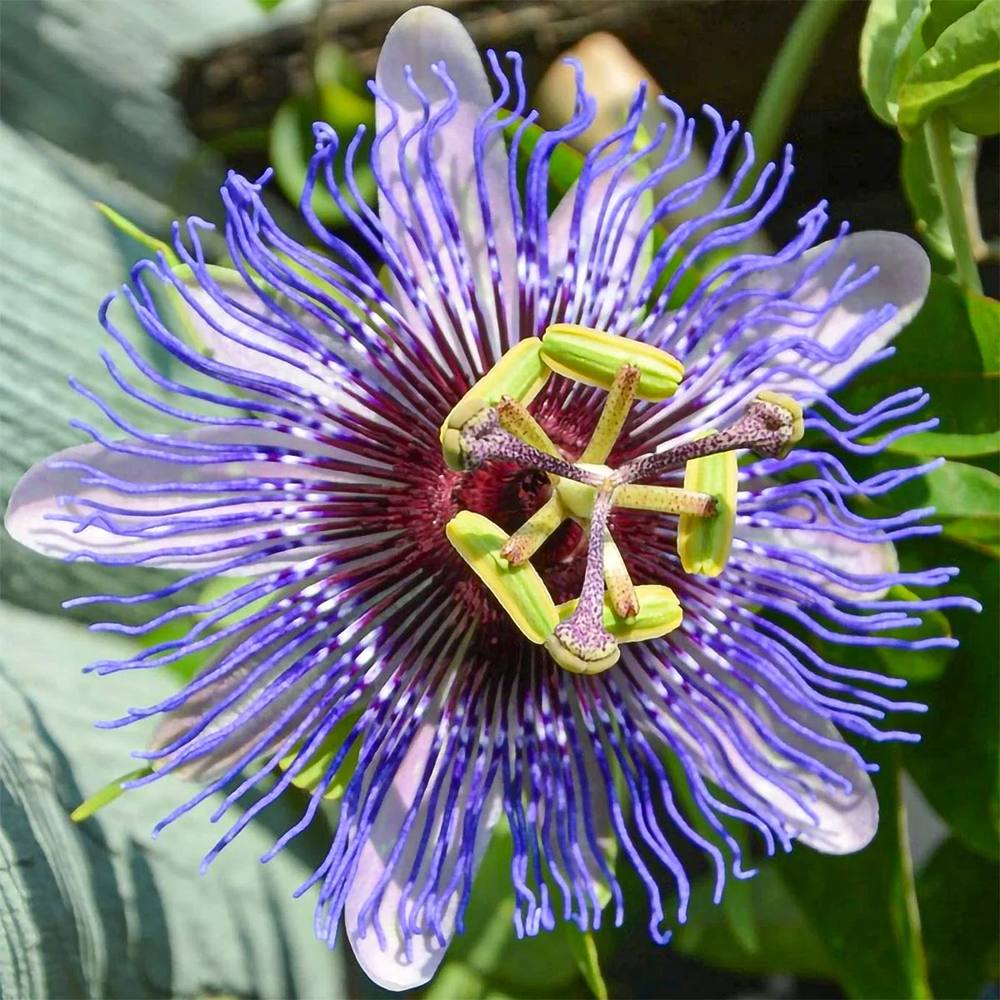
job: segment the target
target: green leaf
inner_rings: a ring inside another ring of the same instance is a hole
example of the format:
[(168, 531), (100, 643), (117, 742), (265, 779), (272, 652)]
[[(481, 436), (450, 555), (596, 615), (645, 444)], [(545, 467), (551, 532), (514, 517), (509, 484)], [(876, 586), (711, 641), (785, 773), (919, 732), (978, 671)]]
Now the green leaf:
[[(1000, 419), (1000, 302), (963, 290), (949, 280), (933, 275), (926, 303), (911, 324), (894, 340), (895, 354), (848, 384), (838, 395), (845, 406), (859, 412), (891, 394), (918, 384), (932, 396), (926, 413), (940, 418), (938, 431), (898, 440), (892, 449), (904, 452), (908, 441), (918, 440), (926, 451), (944, 455), (946, 447), (955, 445), (944, 435), (980, 435), (996, 433)], [(983, 437), (970, 443), (973, 450), (983, 445)], [(932, 446), (938, 436), (943, 438), (940, 449)]]
[(593, 933), (580, 931), (575, 925), (562, 924), (563, 933), (579, 969), (596, 1000), (608, 1000), (608, 991), (600, 968), (599, 957)]
[(270, 12), (277, 8), (284, 0), (255, 0), (257, 6), (266, 12)]
[[(713, 879), (699, 878), (693, 888), (688, 922), (677, 929), (672, 945), (680, 952), (714, 967), (748, 973), (765, 974), (779, 973), (815, 977), (829, 977), (831, 970), (830, 961), (819, 938), (808, 924), (801, 909), (786, 887), (773, 863), (766, 860), (757, 876), (749, 880), (728, 880), (722, 903), (717, 906), (712, 901)], [(735, 909), (753, 914), (755, 943), (750, 942), (736, 931), (728, 912)]]
[(935, 432), (921, 432), (901, 438), (887, 446), (890, 452), (915, 456), (925, 459), (938, 457), (957, 458), (972, 458), (993, 455), (1000, 451), (1000, 429), (976, 434), (955, 434)]
[(963, 131), (979, 135), (994, 135), (1000, 130), (1000, 0), (983, 0), (975, 8), (945, 27), (933, 45), (914, 64), (898, 91), (898, 126), (904, 134), (914, 131), (937, 109), (946, 108), (952, 121)]
[(924, 46), (927, 50), (932, 47), (945, 29), (957, 20), (977, 7), (982, 0), (931, 0), (928, 12), (921, 26), (921, 35)]
[(918, 551), (902, 550), (904, 559), (915, 565), (952, 565), (962, 570), (958, 578), (942, 588), (943, 592), (964, 594), (980, 601), (984, 609), (982, 615), (959, 609), (948, 614), (953, 634), (960, 644), (943, 675), (934, 683), (921, 686), (915, 696), (928, 705), (928, 712), (913, 725), (923, 739), (905, 751), (905, 764), (930, 805), (968, 848), (996, 859), (1000, 842), (1000, 789), (997, 762), (1000, 757), (1000, 691), (997, 610), (1000, 597), (997, 564), (991, 556), (945, 538), (924, 539)]
[(883, 769), (873, 778), (879, 798), (880, 822), (876, 837), (864, 851), (844, 856), (822, 855), (799, 847), (776, 863), (786, 887), (802, 908), (829, 955), (836, 977), (849, 997), (930, 998), (906, 829), (906, 812), (900, 789), (901, 770), (891, 750), (880, 762)]
[(98, 211), (117, 229), (154, 253), (162, 252), (169, 264), (176, 267), (180, 262), (173, 248), (165, 242), (145, 232), (141, 228), (108, 205), (100, 201), (95, 201), (94, 204)]
[[(934, 177), (924, 131), (920, 129), (902, 144), (901, 177), (904, 192), (913, 214), (915, 227), (933, 257), (936, 271), (950, 274), (955, 265), (955, 253), (939, 189)], [(975, 204), (975, 173), (978, 156), (978, 139), (950, 125), (951, 148), (958, 178), (967, 202)]]
[[(931, 681), (941, 676), (954, 650), (947, 648), (932, 648), (916, 650), (877, 647), (876, 651), (888, 674), (914, 682)], [(890, 630), (879, 634), (885, 637), (913, 640), (951, 636), (950, 624), (946, 616), (940, 611), (922, 611), (923, 622), (920, 626)], [(898, 601), (917, 601), (921, 597), (899, 584), (889, 590), (887, 599)]]
[(895, 126), (898, 112), (897, 91), (915, 61), (922, 54), (924, 46), (919, 29), (929, 8), (929, 0), (871, 0), (860, 40), (860, 69), (862, 88), (874, 114), (887, 125)]
[(957, 839), (951, 838), (940, 845), (918, 876), (917, 885), (924, 939), (932, 988), (937, 997), (977, 997), (987, 995), (987, 987), (998, 975), (998, 943), (1000, 933), (1000, 865), (968, 851)]
[(222, 831), (210, 828), (207, 814), (221, 802), (218, 795), (153, 841), (151, 827), (198, 789), (168, 777), (129, 792), (97, 815), (77, 824), (68, 815), (77, 803), (128, 767), (130, 752), (146, 743), (143, 724), (110, 730), (95, 729), (94, 722), (167, 697), (176, 686), (158, 671), (135, 671), (108, 678), (80, 675), (79, 665), (89, 660), (127, 656), (134, 646), (119, 636), (91, 633), (83, 626), (0, 604), (0, 700), (3, 716), (0, 738), (0, 990), (3, 997), (346, 996), (339, 959), (313, 938), (313, 899), (292, 900), (291, 894), (326, 853), (328, 833), (321, 822), (300, 844), (262, 867), (258, 858), (301, 813), (287, 798), (269, 808), (266, 821), (252, 823), (225, 849), (203, 878), (199, 873), (200, 860)]

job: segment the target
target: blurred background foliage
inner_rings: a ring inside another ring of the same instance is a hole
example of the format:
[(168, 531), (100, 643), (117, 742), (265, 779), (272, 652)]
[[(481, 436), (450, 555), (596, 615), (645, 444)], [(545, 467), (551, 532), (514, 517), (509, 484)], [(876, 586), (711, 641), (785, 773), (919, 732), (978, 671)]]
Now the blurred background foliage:
[[(613, 5), (563, 0), (452, 0), (479, 45), (524, 52), (528, 82), (548, 125), (564, 117), (570, 90), (559, 56), (572, 49), (601, 97), (601, 117), (576, 150), (561, 149), (552, 174), (553, 198), (573, 184), (583, 151), (616, 124), (639, 79), (649, 79), (692, 111), (706, 102), (751, 124), (763, 161), (789, 139), (797, 146), (797, 183), (769, 229), (776, 240), (821, 196), (856, 227), (908, 230), (924, 241), (936, 272), (925, 309), (897, 341), (897, 354), (840, 393), (855, 411), (896, 390), (920, 384), (931, 393), (939, 427), (894, 442), (895, 462), (945, 461), (878, 505), (936, 507), (943, 533), (901, 545), (902, 565), (958, 565), (963, 574), (951, 587), (982, 601), (984, 614), (932, 615), (926, 634), (958, 637), (958, 651), (879, 652), (881, 668), (912, 681), (912, 695), (932, 709), (915, 722), (924, 740), (907, 748), (864, 748), (880, 765), (881, 830), (869, 850), (841, 859), (803, 851), (761, 863), (757, 879), (730, 883), (720, 907), (700, 881), (687, 923), (664, 950), (649, 943), (641, 905), (627, 907), (626, 924), (585, 935), (570, 927), (528, 942), (513, 939), (506, 839), (498, 836), (482, 866), (466, 925), (424, 997), (996, 997), (998, 949), (998, 628), (1000, 341), (997, 263), (1000, 0), (624, 0)], [(227, 0), (137, 4), (119, 0), (10, 0), (2, 5), (3, 208), (4, 328), (0, 389), (3, 500), (27, 465), (79, 439), (67, 422), (80, 408), (65, 375), (102, 385), (96, 306), (182, 214), (220, 215), (215, 191), (227, 165), (256, 176), (271, 162), (276, 169), (275, 210), (303, 238), (295, 212), (316, 119), (328, 120), (346, 140), (375, 117), (365, 86), (386, 29), (408, 3), (391, 0)], [(198, 860), (215, 839), (204, 823), (182, 823), (154, 843), (147, 832), (185, 793), (164, 783), (131, 794), (77, 827), (69, 811), (127, 767), (136, 733), (94, 732), (89, 723), (163, 695), (177, 675), (81, 678), (75, 667), (117, 654), (125, 639), (87, 632), (88, 609), (61, 612), (60, 600), (109, 587), (100, 567), (52, 564), (4, 541), (0, 706), (0, 996), (380, 996), (342, 946), (330, 955), (311, 936), (311, 903), (289, 897), (325, 850), (322, 825), (265, 869), (255, 861), (299, 804), (287, 800), (229, 846), (205, 885), (197, 883)], [(319, 197), (314, 206), (329, 226), (344, 224), (333, 199)], [(134, 569), (115, 576), (119, 592), (141, 587), (146, 574)], [(844, 456), (855, 474), (873, 472), (877, 460)], [(360, 192), (373, 198), (372, 178), (361, 170)], [(622, 872), (627, 896), (643, 895)], [(132, 400), (112, 400), (128, 417)]]

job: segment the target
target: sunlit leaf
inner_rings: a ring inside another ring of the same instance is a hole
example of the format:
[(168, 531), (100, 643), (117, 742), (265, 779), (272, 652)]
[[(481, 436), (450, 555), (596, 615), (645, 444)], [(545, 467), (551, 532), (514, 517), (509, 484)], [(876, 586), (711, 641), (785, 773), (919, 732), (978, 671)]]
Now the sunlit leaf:
[(946, 109), (951, 120), (963, 131), (979, 135), (994, 135), (1000, 129), (1000, 0), (984, 0), (944, 28), (931, 47), (916, 60), (898, 91), (898, 125), (904, 134), (915, 130), (938, 108)]
[(193, 787), (169, 778), (123, 794), (101, 812), (74, 824), (68, 815), (75, 805), (129, 767), (131, 749), (145, 745), (142, 726), (108, 730), (94, 728), (94, 720), (113, 718), (126, 707), (156, 703), (175, 690), (171, 678), (158, 671), (134, 671), (109, 679), (81, 675), (78, 667), (89, 660), (127, 656), (134, 646), (122, 637), (90, 633), (82, 626), (2, 605), (0, 615), (4, 643), (0, 653), (0, 811), (0, 995), (5, 997), (346, 996), (338, 957), (314, 942), (312, 900), (292, 901), (291, 890), (308, 876), (328, 848), (328, 838), (318, 827), (264, 868), (258, 858), (300, 814), (287, 800), (268, 810), (272, 823), (252, 823), (225, 850), (203, 878), (198, 865), (215, 838), (203, 815), (188, 816), (156, 841), (150, 837), (152, 825), (191, 795)]
[(897, 92), (913, 64), (925, 47), (919, 30), (930, 5), (930, 0), (871, 0), (860, 41), (860, 69), (862, 88), (875, 115), (886, 124), (895, 126), (898, 111)]

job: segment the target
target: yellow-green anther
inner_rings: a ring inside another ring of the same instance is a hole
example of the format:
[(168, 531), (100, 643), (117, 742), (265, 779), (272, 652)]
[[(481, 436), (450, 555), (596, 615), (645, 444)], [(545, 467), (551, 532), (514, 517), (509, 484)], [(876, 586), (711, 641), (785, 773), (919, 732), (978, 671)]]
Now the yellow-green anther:
[(446, 525), (446, 534), (451, 544), (496, 598), (515, 624), (530, 641), (540, 645), (551, 634), (558, 621), (553, 600), (539, 574), (529, 562), (513, 566), (500, 554), (509, 539), (508, 534), (484, 516), (463, 509)]
[(634, 618), (639, 612), (640, 608), (636, 590), (620, 551), (609, 531), (604, 532), (604, 576), (606, 588), (606, 597), (618, 616), (623, 619)]
[(554, 493), (525, 523), (512, 534), (501, 550), (501, 555), (512, 565), (516, 566), (526, 562), (559, 527), (566, 518), (568, 514), (558, 494)]
[(111, 782), (79, 804), (70, 814), (71, 821), (75, 823), (81, 822), (88, 818), (122, 795), (127, 789), (123, 787), (125, 783), (139, 779), (153, 773), (154, 765), (147, 765), (122, 775)]
[(646, 485), (629, 484), (617, 488), (614, 499), (615, 506), (633, 509), (672, 514), (689, 514), (701, 517), (710, 517), (716, 512), (716, 502), (714, 497), (706, 493), (699, 493), (683, 488)]
[(673, 395), (684, 374), (683, 365), (671, 355), (650, 345), (631, 339), (571, 324), (556, 324), (547, 329), (542, 339), (541, 359), (550, 369), (573, 380), (610, 390), (622, 365), (634, 365), (640, 369), (640, 377), (635, 388), (636, 398), (658, 402)]
[(717, 508), (715, 514), (709, 517), (692, 514), (681, 514), (678, 527), (678, 552), (685, 572), (712, 577), (717, 576), (723, 571), (728, 559), (732, 542), (736, 511), (737, 475), (737, 457), (735, 451), (726, 451), (692, 459), (687, 463), (685, 471), (685, 489), (714, 496)]
[(501, 427), (531, 446), (556, 457), (560, 457), (560, 453), (545, 431), (521, 402), (507, 394), (495, 405)]
[[(626, 618), (617, 613), (611, 601), (609, 594), (605, 594), (603, 613), (603, 625), (620, 643), (637, 642), (660, 637), (676, 629), (682, 621), (683, 613), (676, 594), (668, 587), (660, 585), (641, 585), (635, 588), (640, 610), (636, 616)], [(578, 605), (578, 598), (556, 606), (556, 610), (561, 621), (569, 618)]]
[(472, 386), (450, 412), (440, 429), (439, 435), (445, 460), (450, 469), (462, 470), (463, 466), (459, 433), (468, 421), (485, 408), (496, 404), (506, 395), (526, 405), (537, 395), (549, 377), (550, 371), (540, 358), (541, 342), (538, 338), (528, 338), (518, 343), (503, 355), (490, 371)]
[(641, 375), (640, 369), (634, 364), (625, 364), (620, 367), (616, 373), (598, 421), (588, 444), (577, 461), (581, 463), (602, 463), (606, 460), (619, 436), (630, 411)]
[(791, 427), (788, 441), (781, 450), (777, 457), (784, 457), (793, 446), (803, 439), (804, 433), (803, 411), (801, 405), (786, 395), (769, 391), (762, 391), (757, 394), (756, 399), (762, 402), (781, 407), (789, 413), (791, 420)]

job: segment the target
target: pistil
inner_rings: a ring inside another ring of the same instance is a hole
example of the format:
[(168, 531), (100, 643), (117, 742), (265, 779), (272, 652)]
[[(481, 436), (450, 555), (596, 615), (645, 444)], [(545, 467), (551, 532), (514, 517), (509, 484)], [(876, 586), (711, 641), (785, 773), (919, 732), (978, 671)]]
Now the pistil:
[(617, 640), (605, 627), (603, 621), (605, 582), (604, 560), (606, 531), (617, 481), (616, 477), (609, 477), (601, 486), (595, 497), (588, 541), (586, 570), (580, 599), (572, 615), (558, 625), (544, 644), (559, 665), (572, 672), (590, 674), (601, 672), (614, 664), (620, 656)]
[(801, 407), (789, 398), (770, 393), (762, 393), (751, 402), (743, 415), (729, 427), (654, 454), (644, 455), (618, 470), (623, 483), (633, 483), (658, 476), (665, 472), (684, 467), (689, 461), (724, 452), (748, 449), (763, 457), (782, 457), (803, 435)]
[(470, 470), (490, 460), (510, 461), (528, 469), (535, 469), (594, 486), (600, 485), (600, 478), (593, 473), (570, 463), (560, 457), (546, 453), (518, 438), (501, 427), (499, 416), (495, 407), (490, 407), (483, 410), (465, 424), (460, 432), (460, 452), (465, 469)]

